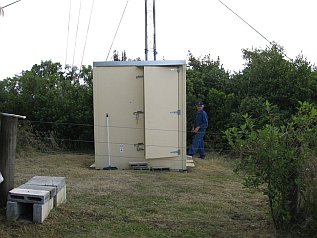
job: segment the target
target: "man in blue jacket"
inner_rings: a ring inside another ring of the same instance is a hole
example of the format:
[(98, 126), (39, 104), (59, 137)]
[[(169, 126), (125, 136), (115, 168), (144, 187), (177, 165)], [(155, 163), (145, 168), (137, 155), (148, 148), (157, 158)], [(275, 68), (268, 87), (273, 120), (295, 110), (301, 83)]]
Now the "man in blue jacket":
[(208, 124), (208, 117), (207, 113), (203, 110), (204, 106), (205, 105), (201, 102), (197, 102), (196, 104), (197, 110), (195, 118), (195, 123), (192, 132), (195, 133), (195, 137), (194, 137), (192, 145), (189, 149), (188, 152), (188, 156), (192, 157), (196, 152), (198, 150), (201, 159), (204, 159), (206, 154), (204, 148), (204, 142), (203, 140), (206, 133), (206, 131)]

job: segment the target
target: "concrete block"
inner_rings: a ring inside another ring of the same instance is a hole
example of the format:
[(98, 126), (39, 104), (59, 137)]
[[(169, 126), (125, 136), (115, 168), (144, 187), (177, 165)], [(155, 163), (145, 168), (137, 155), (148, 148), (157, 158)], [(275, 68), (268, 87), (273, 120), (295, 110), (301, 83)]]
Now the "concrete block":
[(60, 205), (61, 204), (66, 202), (66, 185), (58, 192), (57, 193), (56, 197), (54, 197), (54, 206), (56, 207)]
[(13, 201), (26, 203), (30, 203), (43, 204), (47, 202), (50, 198), (50, 192), (48, 191), (39, 190), (29, 189), (13, 188), (15, 189), (10, 190), (8, 196), (8, 201)]
[(33, 185), (48, 186), (52, 186), (56, 187), (58, 193), (64, 186), (65, 186), (66, 182), (65, 183), (66, 179), (65, 177), (60, 177), (42, 176), (35, 176), (32, 178), (26, 183), (24, 184)]
[(33, 222), (39, 223), (43, 223), (45, 219), (46, 219), (50, 212), (53, 208), (54, 205), (53, 198), (49, 200), (46, 203), (42, 204), (33, 204)]
[(15, 221), (22, 215), (28, 214), (33, 216), (32, 217), (33, 222), (39, 223), (43, 223), (45, 219), (46, 219), (50, 212), (53, 208), (53, 198), (49, 199), (46, 203), (42, 204), (34, 204), (19, 202), (13, 201), (9, 201), (7, 202), (6, 215), (8, 221)]
[(22, 207), (20, 203), (11, 201), (7, 201), (6, 213), (6, 217), (8, 221), (16, 221), (19, 217), (22, 212)]
[(52, 198), (56, 196), (57, 192), (57, 190), (55, 186), (48, 186), (34, 185), (28, 184), (24, 184), (20, 186), (17, 188), (24, 189), (40, 190), (49, 191), (50, 193), (50, 198)]

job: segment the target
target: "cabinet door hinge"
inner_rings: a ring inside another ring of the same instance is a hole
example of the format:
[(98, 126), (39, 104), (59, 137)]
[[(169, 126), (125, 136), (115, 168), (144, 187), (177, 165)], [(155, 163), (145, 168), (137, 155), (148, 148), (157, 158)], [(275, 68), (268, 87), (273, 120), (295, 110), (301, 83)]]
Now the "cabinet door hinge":
[(182, 115), (181, 114), (181, 110), (179, 110), (170, 112), (172, 114)]
[(175, 151), (171, 151), (170, 153), (174, 153), (180, 155), (181, 153), (180, 149), (179, 149)]

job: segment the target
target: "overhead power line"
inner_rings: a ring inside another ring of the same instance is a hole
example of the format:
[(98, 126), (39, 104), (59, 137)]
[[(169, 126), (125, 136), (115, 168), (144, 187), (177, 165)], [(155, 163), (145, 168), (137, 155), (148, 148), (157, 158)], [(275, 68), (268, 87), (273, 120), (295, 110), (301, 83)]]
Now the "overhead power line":
[(65, 68), (67, 63), (68, 49), (68, 44), (69, 38), (70, 26), (71, 12), (72, 4), (72, 0), (69, 0), (69, 10), (68, 23), (67, 34), (66, 49), (65, 64)]
[[(250, 24), (234, 11), (228, 6), (220, 0), (218, 0), (219, 2), (234, 14), (246, 24), (253, 30), (269, 43), (269, 44), (273, 46), (274, 44), (273, 42), (269, 40), (262, 34)], [(293, 60), (289, 57), (283, 52), (282, 53), (285, 57), (291, 61)]]
[(122, 20), (126, 10), (129, 0), (127, 0), (127, 1), (126, 3), (122, 14), (118, 25), (114, 36), (108, 52), (106, 60), (108, 60), (109, 55), (113, 45), (115, 39), (120, 26)]
[(4, 14), (4, 13), (3, 9), (9, 6), (21, 1), (22, 0), (18, 0), (16, 1), (6, 5), (3, 7), (0, 6), (0, 16), (3, 16)]
[(72, 0), (69, 0), (69, 5), (68, 20), (67, 33), (66, 46), (65, 61), (65, 66), (66, 68), (67, 60), (68, 47), (69, 33), (70, 19), (72, 7)]
[(270, 41), (262, 34), (251, 25), (245, 20), (234, 11), (228, 6), (220, 0), (218, 0), (219, 2), (234, 14), (245, 23), (252, 29), (257, 33), (263, 38), (271, 45), (272, 45), (272, 42)]
[(83, 60), (85, 52), (86, 45), (89, 31), (91, 20), (93, 10), (94, 6), (94, 0), (92, 2), (92, 4), (90, 13), (89, 20), (87, 29), (84, 45), (83, 52), (82, 56), (79, 70), (81, 70), (83, 62)]
[(81, 11), (82, 0), (80, 0), (79, 10), (78, 14), (77, 25), (76, 29), (75, 42), (73, 54), (72, 67), (73, 69), (74, 64), (75, 54), (77, 42), (78, 31), (80, 19)]
[(3, 9), (9, 6), (21, 1), (22, 0), (18, 0), (16, 1), (6, 5), (3, 7), (1, 8)]

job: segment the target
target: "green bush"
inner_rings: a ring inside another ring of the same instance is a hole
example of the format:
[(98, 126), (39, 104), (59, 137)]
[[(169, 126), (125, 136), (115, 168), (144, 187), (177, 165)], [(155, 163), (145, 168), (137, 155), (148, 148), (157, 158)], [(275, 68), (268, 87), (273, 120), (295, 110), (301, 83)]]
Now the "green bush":
[(316, 168), (317, 162), (317, 111), (316, 107), (311, 104), (305, 102), (301, 103), (297, 114), (288, 122), (283, 125), (276, 125), (278, 117), (274, 115), (271, 105), (266, 101), (265, 106), (269, 123), (257, 130), (256, 121), (252, 119), (248, 114), (244, 115), (245, 123), (238, 127), (233, 127), (226, 130), (226, 137), (229, 143), (236, 153), (240, 158), (237, 169), (245, 175), (245, 186), (255, 188), (264, 187), (264, 193), (268, 196), (271, 215), (277, 229), (289, 229), (297, 224), (307, 231), (316, 231), (317, 225), (316, 209), (317, 207), (317, 189), (316, 184), (317, 172)]

